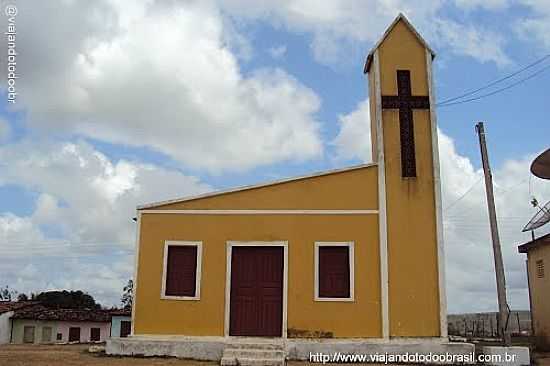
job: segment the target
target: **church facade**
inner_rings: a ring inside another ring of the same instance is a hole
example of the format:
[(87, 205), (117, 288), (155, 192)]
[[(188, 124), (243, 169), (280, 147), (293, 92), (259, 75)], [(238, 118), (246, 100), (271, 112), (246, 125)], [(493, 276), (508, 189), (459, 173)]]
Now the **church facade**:
[[(207, 359), (219, 359), (227, 340), (254, 337), (279, 340), (294, 347), (294, 358), (303, 358), (306, 350), (313, 351), (312, 340), (320, 344), (389, 344), (414, 343), (445, 344), (447, 337), (438, 145), (431, 70), (434, 54), (403, 15), (399, 15), (367, 58), (364, 71), (368, 76), (371, 117), (373, 163), (210, 194), (138, 206), (138, 231), (132, 329), (132, 337), (108, 344), (108, 352), (181, 355)], [(175, 351), (166, 342), (189, 342), (198, 354)]]

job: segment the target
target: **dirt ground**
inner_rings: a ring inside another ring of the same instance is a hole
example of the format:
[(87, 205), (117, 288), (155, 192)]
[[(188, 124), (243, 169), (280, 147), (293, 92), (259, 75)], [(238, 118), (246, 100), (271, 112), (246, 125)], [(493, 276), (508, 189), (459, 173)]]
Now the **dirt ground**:
[(219, 365), (214, 362), (203, 362), (170, 358), (140, 358), (118, 357), (111, 357), (103, 355), (91, 354), (87, 352), (89, 345), (0, 345), (0, 365), (4, 366), (25, 366), (29, 365), (36, 366), (114, 366), (154, 366), (159, 365), (190, 366), (194, 365), (201, 366), (208, 366)]
[[(91, 354), (87, 352), (89, 345), (0, 345), (0, 366), (25, 366), (29, 365), (36, 366), (146, 366), (168, 365), (173, 366), (213, 366), (219, 364), (215, 362), (205, 362), (188, 360), (184, 360), (173, 358), (145, 358), (123, 357), (114, 357), (96, 354)], [(307, 362), (294, 362), (287, 362), (287, 366), (300, 366), (321, 365)], [(369, 366), (376, 366), (374, 363)], [(328, 366), (333, 364), (325, 364)]]
[[(0, 345), (0, 366), (25, 366), (29, 365), (36, 366), (126, 366), (155, 366), (159, 365), (180, 366), (210, 366), (219, 365), (215, 362), (204, 362), (171, 358), (144, 358), (122, 357), (113, 357), (95, 354), (91, 354), (87, 352), (89, 345)], [(550, 366), (550, 353), (540, 353), (536, 355), (536, 364), (542, 366)], [(303, 362), (288, 362), (288, 366), (296, 366), (321, 365)]]

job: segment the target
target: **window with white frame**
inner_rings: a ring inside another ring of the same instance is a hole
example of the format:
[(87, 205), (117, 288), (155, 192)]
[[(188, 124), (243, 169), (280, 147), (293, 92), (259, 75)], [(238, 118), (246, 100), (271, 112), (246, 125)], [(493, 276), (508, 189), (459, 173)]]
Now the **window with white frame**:
[(200, 300), (200, 286), (202, 253), (202, 242), (192, 241), (165, 241), (162, 286), (161, 298), (165, 299), (182, 300)]
[(315, 245), (315, 301), (354, 301), (354, 242), (316, 242)]

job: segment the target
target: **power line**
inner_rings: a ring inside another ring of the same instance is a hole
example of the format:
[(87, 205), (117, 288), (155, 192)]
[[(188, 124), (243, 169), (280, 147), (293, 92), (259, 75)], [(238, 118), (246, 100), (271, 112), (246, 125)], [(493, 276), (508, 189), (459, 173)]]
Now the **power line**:
[(513, 73), (496, 80), (486, 85), (473, 90), (468, 91), (461, 95), (455, 97), (449, 98), (437, 103), (438, 107), (440, 105), (446, 104), (455, 100), (475, 94), (479, 92), (513, 77), (541, 63), (547, 59), (550, 58), (550, 54), (548, 54), (539, 59), (532, 63)]
[[(525, 182), (529, 179), (529, 183), (530, 182), (531, 174), (530, 174), (528, 179), (527, 178), (512, 186), (510, 186), (506, 188), (501, 189), (497, 187), (497, 189), (502, 191), (497, 195), (498, 200), (501, 200), (515, 189)], [(452, 217), (469, 217), (469, 216), (465, 214), (471, 211), (477, 207), (471, 207), (462, 211), (457, 214), (450, 215), (446, 215), (447, 218)], [(501, 217), (499, 215), (499, 220), (502, 218), (506, 219), (509, 218), (522, 218), (522, 217), (515, 216)], [(526, 217), (528, 218), (523, 218), (524, 219), (528, 220), (530, 218)]]
[(455, 102), (448, 103), (444, 104), (438, 104), (439, 107), (444, 107), (461, 104), (482, 99), (499, 93), (509, 89), (525, 82), (537, 76), (546, 70), (550, 69), (550, 65), (548, 65), (527, 77), (505, 87), (495, 90), (495, 91), (472, 98)]
[(496, 189), (501, 191), (500, 194), (503, 195), (499, 197), (501, 197), (509, 193), (512, 190), (518, 187), (524, 183), (527, 182), (528, 178), (525, 178), (518, 183), (510, 187), (506, 188), (500, 188), (496, 186), (495, 187)]
[(477, 184), (481, 181), (482, 177), (480, 177), (472, 186), (457, 199), (445, 208), (444, 207), (444, 211), (446, 211), (448, 210), (463, 199), (466, 195), (470, 193)]

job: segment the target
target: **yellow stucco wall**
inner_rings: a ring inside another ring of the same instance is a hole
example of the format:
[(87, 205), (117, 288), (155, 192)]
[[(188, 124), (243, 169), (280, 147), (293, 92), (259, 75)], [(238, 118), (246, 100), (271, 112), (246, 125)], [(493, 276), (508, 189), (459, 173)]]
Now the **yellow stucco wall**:
[(352, 170), (268, 186), (189, 201), (169, 204), (156, 207), (154, 209), (377, 209), (378, 205), (377, 176), (377, 166), (371, 166)]
[[(346, 215), (201, 215), (149, 214), (143, 209), (140, 224), (141, 229), (135, 315), (135, 334), (167, 334), (224, 336), (224, 326), (226, 270), (226, 241), (288, 241), (288, 329), (332, 332), (335, 337), (381, 337), (378, 222), (378, 214)], [(336, 209), (349, 208), (351, 201), (346, 201), (349, 192), (362, 192), (353, 203), (353, 209), (377, 209), (377, 181), (376, 166), (358, 169), (246, 191), (164, 206), (163, 209), (259, 208), (263, 209), (282, 208), (311, 208)], [(314, 245), (315, 241), (354, 241), (355, 261), (355, 302), (314, 302)], [(199, 301), (160, 300), (164, 244), (166, 240), (203, 241), (201, 296)], [(341, 195), (346, 205), (339, 201)]]
[[(439, 288), (437, 263), (436, 216), (435, 207), (430, 114), (428, 110), (413, 110), (417, 177), (402, 179), (401, 172), (400, 139), (398, 110), (382, 110), (385, 164), (388, 239), (390, 336), (438, 336), (440, 332), (439, 313)], [(426, 59), (426, 50), (416, 37), (401, 21), (396, 26), (379, 48), (381, 95), (397, 95), (396, 71), (400, 69), (410, 70), (412, 95), (428, 96), (428, 89)]]
[[(538, 342), (546, 347), (550, 347), (550, 297), (547, 295), (550, 294), (550, 245), (543, 245), (529, 250), (528, 255), (528, 269), (530, 292), (532, 308), (532, 312), (533, 326), (535, 331), (535, 335), (539, 337)], [(544, 264), (544, 277), (540, 279), (537, 275), (537, 269), (536, 262), (541, 259)]]
[[(139, 273), (136, 297), (135, 334), (171, 334), (223, 336), (226, 274), (226, 240), (247, 241), (288, 241), (288, 328), (313, 331), (319, 330), (333, 332), (336, 337), (380, 337), (380, 309), (378, 231), (377, 215), (343, 216), (281, 215), (271, 216), (265, 215), (243, 216), (149, 214), (143, 213), (141, 220), (141, 244), (139, 256)], [(355, 302), (314, 302), (314, 241), (355, 241)], [(164, 240), (190, 240), (203, 242), (201, 301), (160, 300)]]

